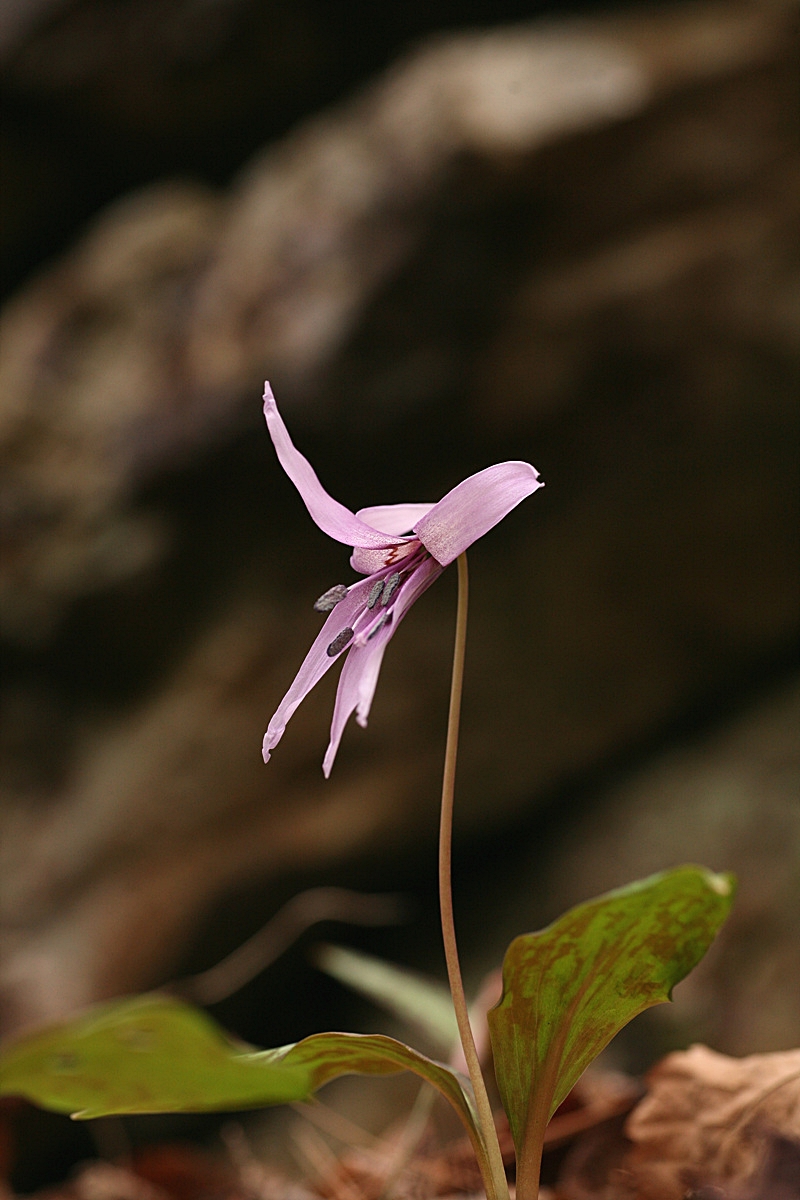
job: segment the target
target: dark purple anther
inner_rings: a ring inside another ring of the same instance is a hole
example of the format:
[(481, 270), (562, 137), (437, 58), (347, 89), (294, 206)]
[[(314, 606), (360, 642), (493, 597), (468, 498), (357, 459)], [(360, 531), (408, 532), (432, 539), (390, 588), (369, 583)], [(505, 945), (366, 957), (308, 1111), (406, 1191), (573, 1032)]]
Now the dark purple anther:
[(370, 610), (374, 608), (380, 598), (384, 588), (384, 582), (379, 580), (371, 588), (367, 602), (367, 608)]
[(391, 575), (385, 584), (381, 601), (381, 607), (387, 607), (392, 597), (400, 584), (401, 576), (399, 572)]
[(348, 589), (345, 585), (337, 584), (330, 588), (315, 601), (313, 606), (314, 610), (320, 613), (329, 613), (341, 601), (348, 595)]
[(330, 657), (335, 657), (347, 646), (354, 636), (354, 630), (350, 627), (345, 627), (334, 639), (327, 648), (327, 655)]

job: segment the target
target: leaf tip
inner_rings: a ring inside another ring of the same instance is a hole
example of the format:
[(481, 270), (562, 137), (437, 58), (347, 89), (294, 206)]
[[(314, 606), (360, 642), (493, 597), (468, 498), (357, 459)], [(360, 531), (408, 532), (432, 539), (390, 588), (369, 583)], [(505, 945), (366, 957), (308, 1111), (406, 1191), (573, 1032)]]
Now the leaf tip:
[(711, 889), (721, 896), (725, 897), (734, 895), (736, 887), (736, 876), (731, 873), (718, 873), (708, 872), (708, 882)]

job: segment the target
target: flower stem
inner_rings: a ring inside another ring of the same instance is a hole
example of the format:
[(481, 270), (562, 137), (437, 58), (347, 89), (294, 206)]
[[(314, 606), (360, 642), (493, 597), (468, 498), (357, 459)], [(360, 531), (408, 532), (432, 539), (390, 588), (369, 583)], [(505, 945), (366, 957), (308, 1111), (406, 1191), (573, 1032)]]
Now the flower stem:
[(486, 1151), (486, 1162), (481, 1164), (488, 1200), (508, 1200), (509, 1193), (493, 1116), (470, 1024), (458, 954), (454, 923), (451, 880), (453, 804), (466, 639), (468, 600), (468, 572), (466, 554), (462, 553), (457, 559), (458, 577), (458, 603), (447, 735), (443, 776), (439, 844), (439, 891), (441, 924), (449, 982), (462, 1046), (474, 1093), (478, 1123)]

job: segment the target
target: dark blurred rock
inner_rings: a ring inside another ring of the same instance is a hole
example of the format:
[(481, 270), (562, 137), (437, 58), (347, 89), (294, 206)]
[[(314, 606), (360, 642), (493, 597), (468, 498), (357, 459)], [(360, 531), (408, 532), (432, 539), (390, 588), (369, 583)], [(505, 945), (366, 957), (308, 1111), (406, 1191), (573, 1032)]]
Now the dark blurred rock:
[[(798, 114), (792, 7), (725, 3), (443, 39), (423, 48), (346, 106), (318, 118), (255, 160), (228, 194), (163, 183), (106, 211), (72, 252), (23, 290), (2, 314), (1, 512), (8, 543), (0, 576), (0, 611), (10, 657), (8, 712), (29, 714), (5, 742), (0, 988), (7, 1026), (155, 980), (176, 961), (200, 911), (235, 880), (279, 878), (368, 855), (373, 866), (434, 833), (452, 624), (452, 593), (443, 583), (409, 619), (388, 657), (368, 735), (349, 731), (331, 783), (319, 775), (332, 691), (323, 687), (300, 709), (268, 769), (259, 762), (260, 734), (317, 628), (310, 602), (343, 573), (345, 553), (325, 544), (277, 467), (258, 415), (262, 379), (269, 375), (294, 433), (333, 493), (350, 505), (438, 496), (469, 472), (506, 457), (531, 459), (548, 487), (476, 549), (459, 810), (464, 832), (502, 824), (552, 788), (783, 655), (798, 626), (796, 446), (800, 373)], [(36, 745), (59, 745), (59, 764), (29, 769)]]
[(377, 5), (371, 0), (332, 4), (325, 0), (66, 0), (3, 0), (0, 13), (0, 143), (3, 156), (3, 187), (0, 199), (0, 296), (65, 244), (75, 228), (116, 196), (171, 171), (221, 185), (263, 142), (282, 135), (295, 123), (338, 100), (420, 38), (437, 30), (529, 18), (540, 12), (597, 7), (601, 0), (411, 0), (397, 5)]

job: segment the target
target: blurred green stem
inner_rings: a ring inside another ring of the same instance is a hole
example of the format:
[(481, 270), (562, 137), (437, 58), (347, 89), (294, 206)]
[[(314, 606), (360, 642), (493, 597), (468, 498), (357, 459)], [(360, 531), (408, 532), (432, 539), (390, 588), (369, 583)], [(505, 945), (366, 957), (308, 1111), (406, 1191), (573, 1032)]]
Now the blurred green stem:
[(458, 579), (458, 604), (447, 735), (442, 790), (439, 847), (439, 892), (442, 933), (449, 981), (461, 1042), (475, 1097), (478, 1123), (486, 1151), (486, 1162), (481, 1165), (488, 1200), (509, 1200), (508, 1188), (493, 1116), (470, 1024), (458, 955), (454, 924), (451, 879), (453, 805), (466, 639), (468, 602), (468, 572), (466, 554), (462, 553), (457, 559)]

